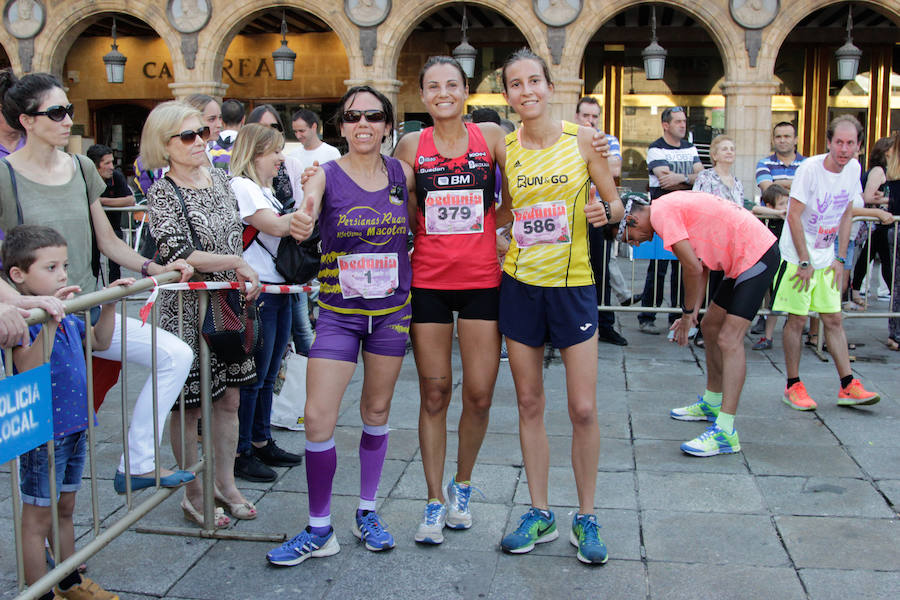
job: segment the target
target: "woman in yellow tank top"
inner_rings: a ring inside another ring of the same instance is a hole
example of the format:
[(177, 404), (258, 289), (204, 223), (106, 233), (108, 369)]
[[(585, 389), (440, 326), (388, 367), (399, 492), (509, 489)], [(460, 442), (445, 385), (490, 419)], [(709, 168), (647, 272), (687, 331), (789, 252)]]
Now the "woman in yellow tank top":
[[(579, 510), (573, 519), (569, 541), (578, 548), (577, 559), (588, 564), (606, 563), (607, 549), (599, 535), (594, 500), (600, 440), (595, 399), (598, 367), (596, 295), (589, 258), (587, 227), (619, 221), (624, 213), (605, 159), (591, 149), (593, 130), (551, 118), (548, 102), (554, 93), (547, 64), (526, 48), (515, 52), (503, 66), (504, 97), (521, 118), (521, 128), (506, 137), (506, 172), (511, 203), (498, 211), (498, 224), (513, 217), (513, 240), (504, 262), (500, 296), (500, 330), (506, 336), (510, 363), (517, 394), (520, 439), (532, 506), (521, 518), (517, 529), (502, 539), (501, 548), (510, 553), (527, 553), (537, 544), (558, 538), (555, 518), (548, 504), (549, 445), (543, 420), (545, 401), (542, 377), (543, 344), (548, 341), (559, 349), (565, 365), (569, 412), (572, 423), (572, 461), (579, 500)], [(588, 195), (592, 180), (603, 200), (597, 201)]]

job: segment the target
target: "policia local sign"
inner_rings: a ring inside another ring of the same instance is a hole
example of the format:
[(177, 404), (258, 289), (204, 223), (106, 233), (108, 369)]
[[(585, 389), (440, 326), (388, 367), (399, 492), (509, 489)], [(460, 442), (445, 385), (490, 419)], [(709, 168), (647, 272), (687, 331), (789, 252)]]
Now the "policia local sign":
[(6, 462), (53, 439), (52, 402), (50, 376), (50, 367), (49, 363), (20, 374), (0, 380), (0, 463)]

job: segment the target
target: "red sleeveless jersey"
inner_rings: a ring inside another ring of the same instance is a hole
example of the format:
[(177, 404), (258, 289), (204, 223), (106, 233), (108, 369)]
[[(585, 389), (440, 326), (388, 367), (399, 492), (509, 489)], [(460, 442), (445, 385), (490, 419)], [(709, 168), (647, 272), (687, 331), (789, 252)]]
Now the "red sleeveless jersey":
[[(488, 288), (500, 286), (501, 274), (496, 251), (496, 221), (494, 195), (495, 165), (484, 138), (477, 124), (467, 122), (468, 146), (465, 153), (455, 158), (447, 158), (441, 155), (435, 146), (432, 126), (421, 131), (416, 154), (415, 172), (417, 199), (419, 206), (412, 258), (412, 286), (429, 289), (459, 290)], [(463, 222), (468, 231), (449, 234), (440, 228), (439, 218), (468, 216), (483, 211), (483, 221), (473, 217)], [(473, 204), (476, 198), (481, 202), (480, 210)]]

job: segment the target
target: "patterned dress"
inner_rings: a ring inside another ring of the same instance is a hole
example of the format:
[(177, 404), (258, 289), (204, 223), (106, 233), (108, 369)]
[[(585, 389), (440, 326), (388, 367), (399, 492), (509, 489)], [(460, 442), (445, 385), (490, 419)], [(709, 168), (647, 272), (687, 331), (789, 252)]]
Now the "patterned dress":
[[(227, 176), (221, 169), (211, 169), (212, 186), (202, 189), (180, 188), (191, 224), (205, 252), (224, 255), (242, 255), (242, 229), (236, 201)], [(158, 244), (157, 262), (168, 264), (180, 258), (186, 259), (195, 249), (181, 204), (170, 180), (162, 179), (152, 185), (147, 195), (151, 232)], [(187, 407), (198, 407), (200, 399), (198, 298), (195, 292), (183, 291), (183, 330), (179, 334), (178, 305), (178, 292), (161, 291), (158, 302), (160, 311), (160, 327), (181, 337), (194, 350), (194, 361), (185, 386), (185, 403)], [(235, 387), (252, 383), (256, 380), (255, 362), (251, 355), (239, 362), (229, 363), (217, 360), (215, 354), (210, 352), (212, 400), (220, 399), (226, 387)], [(206, 281), (236, 281), (236, 272), (231, 270), (202, 274)], [(177, 403), (172, 411), (179, 409)]]

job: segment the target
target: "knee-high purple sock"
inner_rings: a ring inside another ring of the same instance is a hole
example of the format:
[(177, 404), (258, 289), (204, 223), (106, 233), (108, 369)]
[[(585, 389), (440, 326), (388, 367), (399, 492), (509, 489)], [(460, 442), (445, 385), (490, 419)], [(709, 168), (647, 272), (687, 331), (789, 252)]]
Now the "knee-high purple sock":
[(308, 488), (310, 523), (311, 530), (317, 535), (324, 535), (329, 530), (331, 523), (330, 506), (333, 480), (336, 470), (336, 451), (333, 437), (326, 441), (318, 443), (307, 441), (305, 446), (306, 472)]
[(385, 458), (388, 444), (388, 425), (378, 426), (370, 426), (364, 424), (359, 447), (360, 469), (360, 495), (359, 510), (375, 510), (376, 506), (375, 499)]

